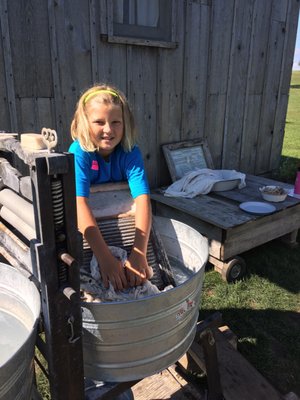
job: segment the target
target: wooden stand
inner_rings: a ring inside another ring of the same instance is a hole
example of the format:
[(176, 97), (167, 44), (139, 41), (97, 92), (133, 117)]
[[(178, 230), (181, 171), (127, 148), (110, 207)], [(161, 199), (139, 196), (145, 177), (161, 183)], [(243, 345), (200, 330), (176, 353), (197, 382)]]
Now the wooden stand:
[[(195, 339), (185, 359), (179, 361), (181, 368), (186, 371), (195, 368), (195, 365), (207, 374), (208, 394), (208, 400), (220, 400), (224, 399), (237, 400), (264, 400), (268, 399), (277, 400), (286, 400), (290, 398), (299, 399), (294, 393), (290, 393), (285, 396), (281, 394), (250, 364), (236, 349), (236, 339), (231, 331), (226, 327), (220, 327), (221, 315), (217, 312), (207, 320), (200, 322), (197, 327), (197, 331)], [(194, 363), (191, 365), (185, 361), (191, 357)]]
[[(284, 237), (292, 245), (296, 245), (297, 233), (300, 227), (300, 199), (288, 195), (284, 202), (272, 203), (275, 208), (274, 212), (265, 214), (261, 211), (257, 214), (240, 209), (240, 204), (248, 202), (259, 203), (263, 201), (259, 188), (268, 185), (280, 186), (292, 191), (293, 185), (257, 176), (246, 174), (246, 186), (240, 189), (236, 187), (230, 190), (222, 191), (212, 191), (206, 194), (202, 194), (193, 198), (173, 197), (164, 196), (164, 189), (154, 189), (151, 195), (154, 213), (160, 216), (171, 218), (181, 221), (193, 227), (210, 240), (210, 254), (209, 261), (226, 282), (231, 282), (244, 278), (246, 271), (246, 264), (240, 254), (272, 240)], [(211, 156), (206, 142), (197, 140), (174, 143), (162, 146), (173, 183), (186, 173), (201, 168), (214, 169)]]
[[(195, 339), (187, 353), (174, 365), (159, 373), (136, 382), (117, 384), (100, 396), (95, 391), (92, 397), (87, 397), (86, 400), (106, 400), (115, 398), (131, 386), (135, 400), (173, 399), (178, 400), (267, 400), (299, 400), (297, 396), (292, 392), (285, 395), (280, 394), (241, 354), (237, 350), (237, 338), (227, 326), (223, 326), (221, 314), (217, 312), (206, 319), (198, 323)], [(197, 375), (206, 375), (208, 390), (204, 389), (197, 381)]]

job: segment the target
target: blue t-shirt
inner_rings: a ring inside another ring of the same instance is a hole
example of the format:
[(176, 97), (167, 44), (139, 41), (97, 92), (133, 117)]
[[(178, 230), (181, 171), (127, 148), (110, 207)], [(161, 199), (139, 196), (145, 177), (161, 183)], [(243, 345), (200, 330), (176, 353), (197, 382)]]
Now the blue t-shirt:
[(125, 152), (120, 143), (110, 155), (109, 161), (107, 163), (97, 151), (92, 152), (88, 152), (82, 149), (78, 141), (74, 141), (69, 148), (69, 152), (74, 153), (75, 167), (76, 196), (89, 197), (91, 185), (112, 182), (128, 181), (132, 197), (135, 198), (140, 195), (150, 193), (149, 187), (141, 153), (138, 147), (134, 146), (130, 152)]

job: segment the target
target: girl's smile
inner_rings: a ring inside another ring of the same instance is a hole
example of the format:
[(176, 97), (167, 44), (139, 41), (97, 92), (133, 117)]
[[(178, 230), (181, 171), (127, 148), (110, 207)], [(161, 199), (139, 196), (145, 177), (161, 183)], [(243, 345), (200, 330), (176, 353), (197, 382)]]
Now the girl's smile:
[(90, 102), (87, 108), (87, 115), (90, 131), (90, 137), (93, 143), (97, 148), (102, 157), (107, 158), (112, 153), (114, 149), (121, 141), (123, 137), (124, 131), (123, 114), (121, 106), (116, 105), (101, 103), (95, 100)]

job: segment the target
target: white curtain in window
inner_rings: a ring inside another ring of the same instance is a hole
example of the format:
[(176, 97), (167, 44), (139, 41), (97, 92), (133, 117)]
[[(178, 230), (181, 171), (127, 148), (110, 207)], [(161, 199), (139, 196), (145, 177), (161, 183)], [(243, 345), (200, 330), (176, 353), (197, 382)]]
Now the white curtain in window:
[(153, 27), (157, 27), (159, 19), (159, 0), (114, 0), (113, 6), (114, 16), (114, 21), (120, 23), (126, 23), (134, 25), (146, 26)]

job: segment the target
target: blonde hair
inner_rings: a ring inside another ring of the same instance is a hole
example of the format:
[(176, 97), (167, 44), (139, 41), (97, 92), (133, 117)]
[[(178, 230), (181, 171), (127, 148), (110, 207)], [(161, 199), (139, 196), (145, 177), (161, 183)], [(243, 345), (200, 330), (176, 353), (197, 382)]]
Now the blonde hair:
[(100, 84), (92, 87), (85, 91), (81, 96), (77, 104), (73, 119), (71, 125), (71, 134), (73, 141), (78, 140), (82, 148), (87, 151), (94, 151), (98, 148), (95, 146), (90, 138), (89, 124), (87, 116), (87, 105), (91, 101), (96, 101), (108, 105), (116, 105), (121, 107), (123, 116), (124, 130), (124, 134), (121, 143), (122, 146), (125, 151), (131, 151), (131, 150), (136, 142), (136, 131), (134, 118), (127, 99), (121, 91), (112, 86), (104, 84)]

